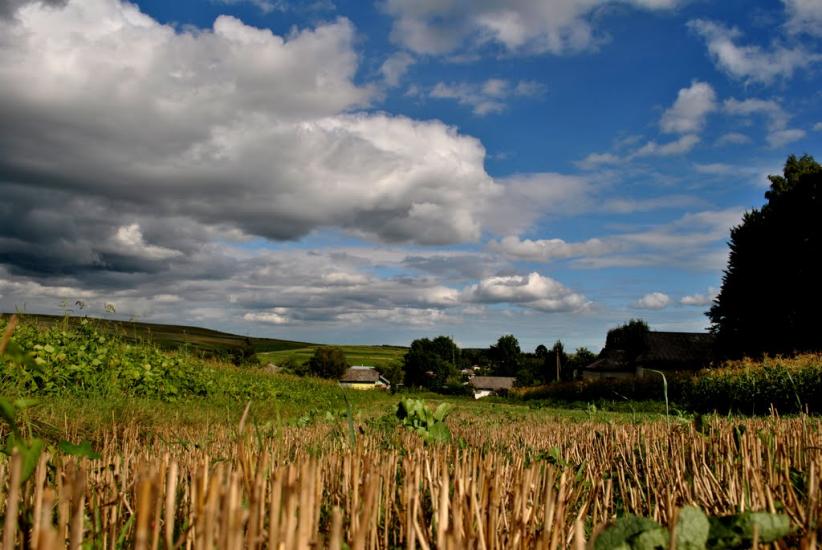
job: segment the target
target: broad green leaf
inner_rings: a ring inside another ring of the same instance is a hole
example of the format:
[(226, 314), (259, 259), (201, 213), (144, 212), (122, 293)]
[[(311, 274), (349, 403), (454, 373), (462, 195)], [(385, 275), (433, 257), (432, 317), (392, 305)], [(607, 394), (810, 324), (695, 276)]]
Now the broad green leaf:
[(13, 432), (17, 433), (18, 430), (16, 420), (17, 410), (13, 403), (11, 403), (8, 399), (0, 397), (0, 417), (9, 425)]
[(446, 416), (451, 412), (452, 406), (448, 403), (441, 403), (437, 408), (434, 414), (434, 420), (439, 422), (443, 421)]
[(630, 514), (616, 520), (611, 526), (607, 528), (598, 536), (594, 542), (594, 550), (611, 550), (617, 548), (631, 548), (630, 540), (643, 532), (659, 529), (660, 525), (654, 521), (649, 519), (632, 515)]
[(753, 539), (754, 525), (758, 526), (759, 532), (759, 542), (764, 543), (769, 543), (777, 540), (789, 534), (791, 530), (790, 518), (782, 514), (772, 514), (765, 512), (745, 512), (735, 515), (709, 519), (710, 529), (708, 544), (709, 548), (726, 549), (737, 548), (750, 546)]
[(32, 439), (22, 453), (23, 455), (22, 474), (21, 479), (24, 483), (33, 474), (45, 445), (44, 441), (40, 439)]
[(37, 399), (30, 399), (22, 398), (15, 400), (14, 405), (18, 411), (26, 409), (38, 403)]
[(429, 427), (428, 433), (431, 441), (440, 442), (447, 442), (451, 440), (451, 434), (450, 430), (446, 424), (442, 423), (436, 423)]
[(79, 444), (73, 444), (64, 440), (58, 443), (58, 449), (65, 454), (78, 457), (86, 457), (90, 459), (95, 460), (100, 458), (100, 454), (94, 451), (89, 441), (84, 441)]
[(704, 550), (709, 536), (710, 526), (708, 519), (704, 513), (700, 508), (692, 506), (686, 506), (680, 510), (676, 531), (676, 548), (679, 550)]
[(643, 531), (632, 540), (631, 547), (634, 550), (668, 550), (670, 535), (667, 529), (660, 527), (659, 528)]
[(757, 525), (759, 529), (759, 539), (761, 543), (770, 543), (780, 539), (791, 532), (791, 524), (790, 519), (787, 515), (781, 514), (773, 514), (765, 512), (750, 512), (750, 518), (752, 525)]
[(4, 453), (10, 456), (15, 448), (22, 458), (21, 481), (24, 482), (32, 475), (34, 471), (45, 444), (43, 440), (35, 438), (27, 441), (13, 434), (8, 436)]

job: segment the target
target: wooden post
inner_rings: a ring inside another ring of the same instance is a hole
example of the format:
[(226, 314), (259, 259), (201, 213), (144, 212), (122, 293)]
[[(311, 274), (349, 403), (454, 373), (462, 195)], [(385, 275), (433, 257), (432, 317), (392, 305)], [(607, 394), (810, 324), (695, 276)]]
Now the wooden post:
[(559, 382), (561, 381), (560, 374), (561, 374), (561, 370), (560, 351), (558, 348), (555, 353), (556, 353), (556, 381)]

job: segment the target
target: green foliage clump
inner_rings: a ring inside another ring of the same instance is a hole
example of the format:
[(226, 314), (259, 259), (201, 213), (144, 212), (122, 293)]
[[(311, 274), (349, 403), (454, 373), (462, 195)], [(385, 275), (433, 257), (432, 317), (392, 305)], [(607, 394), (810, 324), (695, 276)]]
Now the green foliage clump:
[(494, 371), (496, 375), (503, 376), (515, 376), (521, 363), (522, 355), (521, 349), (518, 340), (512, 334), (500, 336), (496, 344), (492, 345), (489, 350), (489, 355), (494, 365)]
[(451, 433), (444, 421), (446, 416), (451, 412), (453, 406), (447, 403), (441, 403), (435, 411), (426, 406), (424, 400), (407, 398), (400, 401), (397, 406), (396, 416), (406, 428), (411, 429), (428, 443), (437, 442), (447, 442), (451, 440)]
[(620, 326), (609, 330), (606, 337), (606, 349), (621, 350), (625, 352), (629, 360), (633, 360), (645, 350), (646, 345), (646, 340), (649, 330), (649, 326), (644, 320), (638, 319), (632, 319)]
[(0, 386), (10, 389), (19, 394), (34, 394), (49, 395), (74, 393), (88, 395), (124, 394), (172, 401), (184, 396), (204, 396), (210, 392), (212, 383), (197, 362), (183, 353), (170, 354), (150, 345), (130, 343), (98, 330), (89, 320), (85, 320), (71, 327), (56, 325), (44, 330), (25, 322), (17, 327), (7, 353), (0, 357)]
[(344, 353), (339, 347), (317, 347), (308, 364), (308, 370), (309, 374), (322, 378), (333, 379), (340, 379), (349, 367)]
[(791, 533), (790, 518), (783, 514), (774, 514), (763, 512), (746, 512), (724, 517), (707, 517), (699, 507), (687, 506), (680, 510), (676, 526), (674, 545), (670, 544), (670, 532), (653, 520), (628, 514), (619, 518), (597, 536), (593, 543), (594, 550), (666, 550), (673, 547), (678, 550), (733, 549), (750, 548), (755, 537), (759, 542), (767, 544), (780, 540)]
[(404, 383), (404, 371), (402, 362), (398, 361), (394, 361), (375, 368), (391, 385), (391, 391), (396, 392), (399, 387)]
[(457, 366), (460, 360), (461, 354), (459, 348), (449, 336), (439, 336), (432, 340), (427, 338), (419, 339), (413, 341), (410, 348), (404, 357), (403, 361), (405, 385), (409, 387), (416, 387), (439, 388), (448, 384), (458, 372)]
[(12, 402), (4, 398), (0, 398), (0, 416), (10, 430), (0, 451), (10, 457), (16, 449), (21, 458), (21, 480), (25, 482), (33, 473), (45, 444), (41, 438), (26, 437), (18, 422), (19, 412), (29, 406), (32, 402), (23, 399)]

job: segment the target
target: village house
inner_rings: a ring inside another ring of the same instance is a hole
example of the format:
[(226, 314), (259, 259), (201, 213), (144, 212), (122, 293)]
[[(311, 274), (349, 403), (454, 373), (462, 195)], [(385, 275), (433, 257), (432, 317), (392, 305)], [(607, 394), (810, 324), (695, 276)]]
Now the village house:
[(503, 395), (513, 388), (516, 378), (512, 377), (492, 376), (473, 376), (468, 383), (473, 390), (474, 398), (477, 399), (491, 395)]
[(351, 366), (344, 374), (339, 381), (339, 384), (344, 387), (360, 390), (379, 389), (390, 389), (391, 383), (386, 379), (372, 366)]

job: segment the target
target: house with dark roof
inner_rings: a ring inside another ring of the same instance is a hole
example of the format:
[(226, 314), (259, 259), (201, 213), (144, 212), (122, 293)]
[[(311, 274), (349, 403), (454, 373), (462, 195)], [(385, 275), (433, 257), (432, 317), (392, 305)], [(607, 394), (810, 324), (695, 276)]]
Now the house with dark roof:
[(382, 376), (373, 366), (351, 366), (343, 375), (339, 381), (339, 384), (344, 387), (361, 390), (376, 389), (389, 389), (391, 385), (389, 381)]
[(624, 350), (604, 348), (596, 361), (578, 370), (575, 375), (583, 379), (602, 378), (623, 378), (635, 376), (642, 376), (645, 369), (651, 369), (665, 371), (696, 371), (707, 366), (713, 358), (714, 336), (709, 333), (697, 333), (650, 331), (644, 337), (643, 345), (639, 353), (632, 357)]
[(477, 399), (491, 395), (505, 394), (513, 387), (516, 379), (515, 377), (489, 376), (472, 376), (468, 383), (473, 390), (474, 398)]

